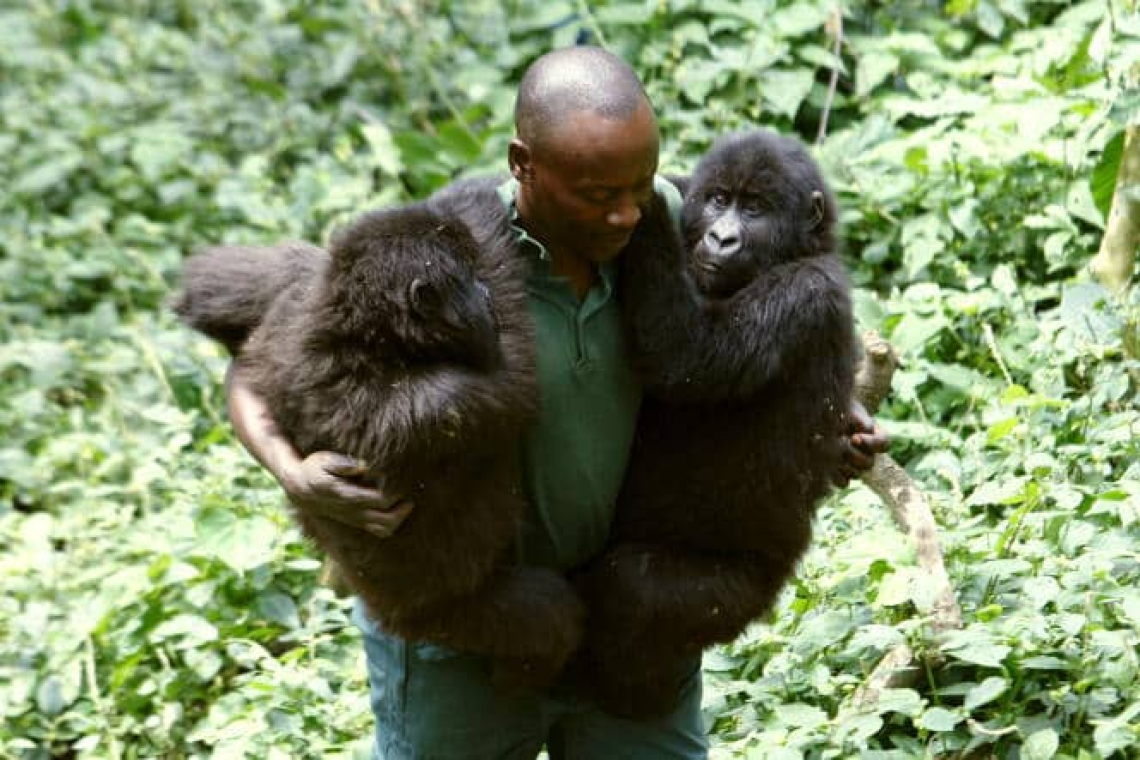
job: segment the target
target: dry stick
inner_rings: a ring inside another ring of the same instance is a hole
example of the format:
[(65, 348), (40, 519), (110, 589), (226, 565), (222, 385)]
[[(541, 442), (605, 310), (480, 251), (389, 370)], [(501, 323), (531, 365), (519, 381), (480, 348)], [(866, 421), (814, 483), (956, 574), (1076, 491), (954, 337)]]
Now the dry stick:
[[(873, 467), (861, 477), (864, 483), (880, 497), (902, 529), (907, 532), (915, 547), (918, 564), (936, 583), (938, 592), (931, 614), (931, 628), (936, 635), (962, 627), (962, 616), (942, 556), (937, 537), (937, 527), (926, 499), (905, 470), (887, 454), (877, 456)], [(913, 650), (904, 642), (888, 652), (840, 711), (840, 716), (857, 714), (874, 709), (884, 689), (897, 688), (914, 683), (919, 673)], [(855, 380), (856, 397), (873, 414), (888, 393), (898, 357), (889, 343), (872, 331), (863, 336), (865, 355)]]
[(822, 110), (816, 141), (817, 146), (822, 144), (826, 136), (829, 116), (836, 94), (841, 64), (840, 58), (843, 41), (843, 13), (841, 4), (837, 4), (829, 16), (826, 25), (827, 30), (834, 35), (833, 59), (831, 66), (831, 72), (824, 106)]

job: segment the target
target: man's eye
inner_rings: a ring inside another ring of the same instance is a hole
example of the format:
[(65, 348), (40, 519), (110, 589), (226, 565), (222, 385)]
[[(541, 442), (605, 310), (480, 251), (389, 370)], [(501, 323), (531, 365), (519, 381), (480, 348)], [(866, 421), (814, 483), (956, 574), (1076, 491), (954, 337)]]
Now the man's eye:
[(583, 193), (583, 197), (590, 202), (598, 204), (604, 204), (613, 201), (617, 196), (617, 192), (612, 190), (589, 190)]

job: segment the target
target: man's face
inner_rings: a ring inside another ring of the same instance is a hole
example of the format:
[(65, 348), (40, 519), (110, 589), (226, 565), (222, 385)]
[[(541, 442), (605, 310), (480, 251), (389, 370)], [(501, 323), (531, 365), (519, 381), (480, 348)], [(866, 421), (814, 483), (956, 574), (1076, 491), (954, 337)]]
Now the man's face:
[(595, 113), (583, 111), (572, 114), (539, 146), (529, 154), (529, 173), (525, 174), (520, 205), (526, 223), (546, 246), (598, 263), (612, 259), (623, 249), (652, 197), (654, 176), (657, 168), (659, 143), (655, 117), (647, 104), (625, 120), (609, 119)]

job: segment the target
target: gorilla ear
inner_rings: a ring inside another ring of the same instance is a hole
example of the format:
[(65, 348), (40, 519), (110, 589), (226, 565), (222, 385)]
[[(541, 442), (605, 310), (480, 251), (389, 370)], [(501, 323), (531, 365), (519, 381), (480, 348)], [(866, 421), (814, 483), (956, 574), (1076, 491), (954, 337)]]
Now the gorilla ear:
[(826, 204), (823, 192), (819, 190), (814, 190), (811, 195), (811, 215), (809, 219), (809, 229), (813, 230), (819, 226), (825, 218)]
[(418, 314), (432, 313), (439, 307), (438, 293), (423, 279), (415, 277), (407, 287), (407, 300), (412, 310)]

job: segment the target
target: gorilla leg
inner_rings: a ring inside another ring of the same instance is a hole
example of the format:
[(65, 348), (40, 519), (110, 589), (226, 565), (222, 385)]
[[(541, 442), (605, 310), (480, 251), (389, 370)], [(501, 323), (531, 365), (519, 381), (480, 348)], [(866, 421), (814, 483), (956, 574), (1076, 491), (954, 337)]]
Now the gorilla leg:
[(749, 622), (763, 614), (771, 605), (792, 568), (774, 565), (756, 554), (721, 557), (685, 554), (664, 547), (627, 544), (613, 546), (580, 581), (591, 610), (589, 640), (584, 660), (588, 679), (601, 705), (614, 714), (633, 716), (660, 714), (668, 710), (694, 659), (711, 643), (735, 639)]
[(495, 681), (509, 689), (537, 690), (548, 686), (561, 671), (567, 660), (581, 642), (585, 609), (574, 590), (561, 575), (547, 569), (526, 567), (505, 567), (473, 593), (451, 598), (407, 618), (387, 621), (395, 633), (413, 640), (426, 640), (464, 651), (487, 655), (496, 660)]

